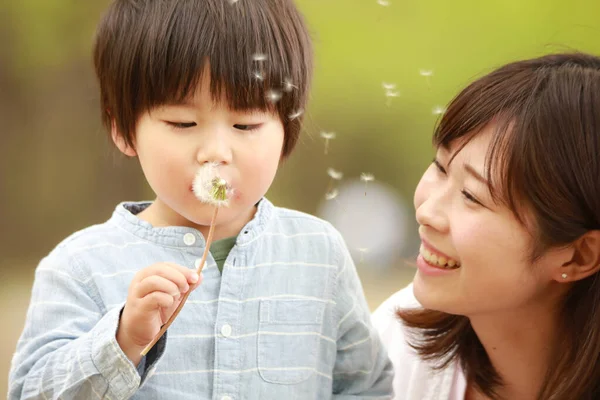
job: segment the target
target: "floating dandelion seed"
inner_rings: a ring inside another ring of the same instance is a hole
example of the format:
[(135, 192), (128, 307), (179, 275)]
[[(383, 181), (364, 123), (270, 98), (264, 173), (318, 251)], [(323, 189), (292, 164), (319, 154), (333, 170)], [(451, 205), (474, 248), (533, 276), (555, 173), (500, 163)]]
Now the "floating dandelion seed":
[(391, 3), (389, 1), (385, 0), (377, 0), (377, 3), (382, 6), (389, 6)]
[(367, 193), (367, 186), (368, 182), (372, 182), (374, 179), (374, 175), (367, 173), (361, 173), (360, 178), (361, 181), (365, 182), (365, 197)]
[(338, 196), (339, 192), (337, 188), (336, 190), (335, 188), (326, 193), (325, 195), (325, 199), (329, 201), (334, 199)]
[(281, 92), (274, 90), (269, 90), (266, 95), (267, 100), (272, 103), (276, 103), (277, 102), (281, 99), (282, 95)]
[(343, 177), (343, 173), (332, 168), (328, 168), (327, 171), (328, 176), (334, 180), (341, 180)]
[(284, 87), (283, 88), (284, 92), (290, 92), (294, 89), (297, 89), (297, 85), (296, 87), (289, 78), (286, 78), (283, 83)]
[(400, 95), (400, 92), (389, 89), (387, 89), (385, 94), (386, 98), (387, 99), (386, 104), (388, 107), (391, 106), (391, 102), (392, 98), (401, 96)]
[(332, 168), (327, 168), (327, 173), (328, 175), (331, 179), (328, 186), (327, 193), (333, 192), (334, 188), (334, 182), (337, 181), (341, 180), (343, 176), (343, 173)]
[(264, 79), (264, 77), (262, 73), (258, 71), (256, 71), (253, 73), (253, 77), (258, 80), (263, 81)]
[(336, 138), (336, 133), (334, 132), (321, 132), (320, 135), (325, 141), (325, 147), (324, 154), (327, 155), (328, 153), (329, 145), (329, 141)]
[(446, 112), (446, 108), (442, 106), (435, 106), (432, 110), (432, 114), (435, 115), (441, 115), (445, 113)]
[(265, 61), (267, 60), (267, 56), (265, 54), (261, 53), (257, 53), (253, 55), (253, 60), (259, 62)]
[(391, 101), (393, 97), (397, 97), (401, 94), (396, 90), (396, 84), (394, 83), (383, 82), (382, 85), (385, 90), (385, 95), (387, 100), (385, 104), (389, 107), (391, 105)]
[(424, 69), (420, 69), (419, 72), (420, 75), (426, 78), (426, 81), (429, 88), (431, 88), (431, 84), (430, 80), (433, 75), (433, 70)]
[(370, 182), (374, 180), (374, 176), (372, 174), (366, 173), (361, 173), (360, 178), (361, 181), (366, 182)]
[(303, 114), (304, 111), (303, 110), (299, 110), (293, 113), (288, 116), (290, 120), (293, 120), (299, 117)]
[(357, 249), (360, 253), (360, 261), (361, 263), (364, 262), (364, 254), (369, 252), (369, 250), (368, 248), (364, 248), (360, 247), (362, 248), (357, 248)]

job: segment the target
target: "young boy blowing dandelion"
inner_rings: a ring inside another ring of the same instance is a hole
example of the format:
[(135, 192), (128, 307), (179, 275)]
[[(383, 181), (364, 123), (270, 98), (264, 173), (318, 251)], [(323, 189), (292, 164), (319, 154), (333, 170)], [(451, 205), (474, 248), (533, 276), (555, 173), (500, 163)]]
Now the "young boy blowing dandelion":
[[(151, 202), (126, 202), (118, 205), (109, 221), (77, 232), (54, 249), (38, 266), (25, 326), (11, 366), (8, 399), (229, 399), (266, 399), (391, 398), (392, 369), (370, 320), (370, 313), (352, 260), (340, 234), (326, 221), (295, 211), (276, 207), (264, 197), (273, 180), (281, 160), (289, 157), (297, 140), (309, 90), (312, 67), (311, 43), (303, 19), (291, 0), (259, 0), (232, 2), (217, 0), (114, 0), (98, 29), (94, 53), (104, 121), (117, 148), (127, 156), (136, 157), (156, 198)], [(226, 189), (227, 207), (209, 204)], [(257, 53), (264, 54), (260, 63), (261, 79), (255, 79)], [(283, 92), (276, 103), (267, 98), (271, 90)], [(209, 176), (193, 184), (198, 172)], [(161, 328), (173, 321), (163, 335)], [(195, 271), (203, 267), (201, 279)]]

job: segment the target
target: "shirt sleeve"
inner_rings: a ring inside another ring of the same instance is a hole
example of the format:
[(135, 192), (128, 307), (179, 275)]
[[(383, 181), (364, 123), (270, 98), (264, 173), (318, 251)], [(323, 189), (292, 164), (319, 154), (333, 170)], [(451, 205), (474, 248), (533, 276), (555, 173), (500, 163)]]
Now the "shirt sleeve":
[(8, 400), (25, 399), (129, 399), (146, 379), (147, 373), (163, 354), (165, 346), (166, 334), (143, 361), (138, 370), (122, 351), (116, 340), (116, 335), (122, 307), (115, 307), (107, 311), (104, 306), (90, 276), (85, 276), (74, 257), (61, 257), (54, 253), (42, 260), (36, 271), (30, 303), (23, 332), (17, 344), (17, 349), (12, 361), (9, 377)]
[(393, 367), (375, 329), (371, 324), (370, 311), (353, 261), (343, 240), (340, 235), (340, 268), (337, 278), (336, 292), (337, 316), (335, 320), (337, 324), (337, 355), (333, 373), (333, 398), (337, 400), (348, 399), (393, 399)]

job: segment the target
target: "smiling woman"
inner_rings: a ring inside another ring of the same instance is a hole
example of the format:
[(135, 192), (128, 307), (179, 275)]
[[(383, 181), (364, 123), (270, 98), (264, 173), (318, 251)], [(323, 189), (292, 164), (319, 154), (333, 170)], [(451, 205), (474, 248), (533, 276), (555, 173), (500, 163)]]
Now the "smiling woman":
[(434, 135), (436, 157), (423, 176), (415, 192), (414, 200), (422, 245), (417, 261), (418, 271), (411, 286), (394, 295), (377, 310), (374, 317), (396, 367), (395, 390), (398, 399), (579, 399), (597, 399), (600, 395), (600, 279), (600, 180), (600, 58), (584, 54), (560, 54), (511, 63), (472, 83), (451, 102)]

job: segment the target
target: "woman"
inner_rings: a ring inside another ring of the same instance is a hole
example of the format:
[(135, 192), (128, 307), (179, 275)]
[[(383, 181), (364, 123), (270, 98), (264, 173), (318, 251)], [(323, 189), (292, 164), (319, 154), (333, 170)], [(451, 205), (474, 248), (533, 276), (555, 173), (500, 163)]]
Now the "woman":
[(418, 184), (414, 199), (422, 244), (417, 261), (418, 270), (412, 284), (389, 298), (375, 313), (373, 317), (396, 368), (395, 389), (397, 399), (408, 400), (444, 399), (571, 400), (600, 399), (600, 166), (600, 58), (584, 54), (558, 54), (508, 64), (469, 85), (450, 104), (434, 135), (435, 159)]

